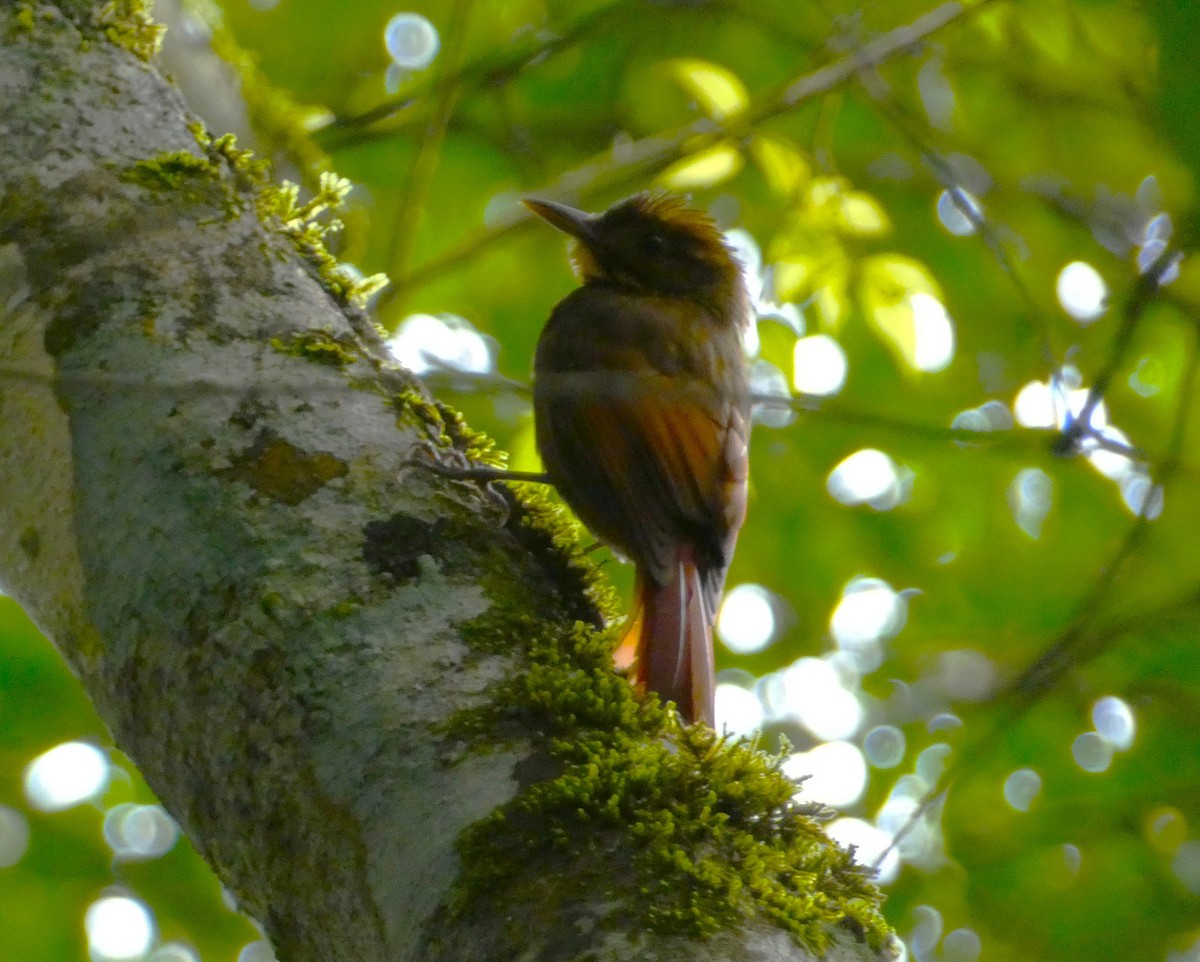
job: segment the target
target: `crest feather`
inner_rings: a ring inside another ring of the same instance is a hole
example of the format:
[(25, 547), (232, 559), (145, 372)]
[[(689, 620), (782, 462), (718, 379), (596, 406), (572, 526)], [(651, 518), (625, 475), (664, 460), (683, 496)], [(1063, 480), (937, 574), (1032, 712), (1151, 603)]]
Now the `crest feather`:
[(655, 190), (638, 193), (625, 202), (644, 216), (656, 219), (667, 225), (684, 231), (698, 237), (723, 245), (723, 236), (713, 219), (705, 212), (689, 206), (683, 197), (663, 190)]

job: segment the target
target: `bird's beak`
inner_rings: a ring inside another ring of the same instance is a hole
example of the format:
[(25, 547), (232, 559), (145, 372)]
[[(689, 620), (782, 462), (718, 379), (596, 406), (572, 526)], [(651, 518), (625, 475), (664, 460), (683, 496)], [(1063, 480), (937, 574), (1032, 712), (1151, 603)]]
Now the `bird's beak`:
[(596, 218), (590, 214), (556, 202), (534, 199), (526, 199), (521, 202), (530, 210), (556, 228), (585, 243), (593, 239), (594, 235), (593, 226)]

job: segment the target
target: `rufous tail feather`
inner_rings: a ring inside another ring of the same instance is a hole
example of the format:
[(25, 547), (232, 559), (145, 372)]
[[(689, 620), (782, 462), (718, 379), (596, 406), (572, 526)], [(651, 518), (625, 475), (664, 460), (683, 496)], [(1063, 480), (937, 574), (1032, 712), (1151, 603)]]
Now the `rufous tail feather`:
[(713, 726), (715, 674), (711, 624), (705, 610), (700, 573), (689, 559), (682, 559), (676, 567), (673, 578), (666, 584), (659, 585), (639, 571), (636, 584), (634, 610), (615, 656), (617, 666), (623, 668), (634, 664), (636, 681), (641, 688), (657, 693), (662, 701), (674, 701), (682, 717), (689, 721), (701, 721)]

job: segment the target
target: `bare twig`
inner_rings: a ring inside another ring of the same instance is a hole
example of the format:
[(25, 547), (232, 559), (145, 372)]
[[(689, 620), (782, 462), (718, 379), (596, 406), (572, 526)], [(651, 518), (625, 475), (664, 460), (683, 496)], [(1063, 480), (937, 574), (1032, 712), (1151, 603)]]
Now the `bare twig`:
[[(1111, 643), (1135, 627), (1145, 628), (1148, 616), (1143, 612), (1135, 617), (1119, 619), (1099, 630), (1094, 629), (1117, 578), (1125, 574), (1127, 565), (1142, 544), (1150, 528), (1145, 512), (1141, 513), (1077, 606), (1073, 616), (1048, 649), (1008, 687), (1004, 696), (1007, 702), (993, 723), (959, 755), (959, 760), (947, 766), (939, 779), (875, 863), (877, 868), (896, 846), (946, 795), (953, 785), (975, 771), (1039, 697), (1059, 682), (1067, 672), (1100, 655)], [(1195, 334), (1192, 342), (1166, 456), (1158, 469), (1154, 484), (1162, 490), (1175, 478), (1180, 467), (1179, 456), (1186, 436), (1200, 362), (1200, 333)], [(1137, 322), (1128, 316), (1143, 311), (1152, 293), (1136, 293), (1126, 307), (1126, 327)], [(1159, 609), (1160, 616), (1193, 602), (1200, 590), (1192, 587), (1180, 598)], [(1149, 290), (1144, 282), (1137, 291)]]
[[(790, 111), (802, 103), (845, 84), (864, 69), (874, 68), (963, 16), (984, 7), (991, 0), (980, 0), (970, 5), (958, 2), (944, 3), (910, 23), (891, 30), (835, 62), (808, 73), (764, 96), (743, 111), (720, 124), (706, 117), (668, 131), (621, 146), (619, 156), (607, 151), (564, 175), (540, 192), (547, 196), (573, 197), (585, 191), (592, 194), (640, 180), (666, 168), (677, 160), (708, 148), (722, 139), (742, 137), (763, 122)], [(394, 275), (394, 292), (421, 287), (462, 263), (532, 220), (534, 216), (515, 203), (510, 213), (497, 219), (493, 227), (479, 232), (465, 242), (426, 262), (407, 276)]]
[[(424, 202), (438, 164), (440, 149), (459, 88), (447, 83), (430, 107), (428, 119), (422, 131), (410, 169), (407, 183), (401, 194), (397, 220), (385, 258), (391, 276), (404, 275), (424, 206)], [(466, 46), (466, 41), (474, 0), (457, 0), (450, 21), (452, 26), (443, 60), (443, 70), (448, 73), (460, 69)], [(397, 292), (395, 285), (384, 294), (382, 303), (396, 299)]]

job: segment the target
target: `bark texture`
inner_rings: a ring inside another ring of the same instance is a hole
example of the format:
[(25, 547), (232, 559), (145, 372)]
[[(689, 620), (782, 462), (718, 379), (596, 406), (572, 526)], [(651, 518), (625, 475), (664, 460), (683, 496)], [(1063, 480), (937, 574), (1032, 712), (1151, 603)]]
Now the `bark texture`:
[[(226, 885), (266, 928), (282, 962), (366, 962), (513, 957), (544, 959), (811, 959), (786, 935), (761, 920), (704, 941), (619, 930), (593, 864), (590, 890), (556, 918), (513, 918), (501, 900), (450, 910), (448, 901), (460, 868), (454, 845), (461, 831), (510, 799), (548, 763), (532, 731), (508, 730), (503, 744), (486, 753), (465, 749), (445, 723), (489, 700), (494, 685), (523, 667), (518, 652), (471, 647), (463, 627), (487, 618), (503, 591), (561, 630), (600, 618), (545, 535), (504, 519), (477, 489), (406, 469), (413, 445), (454, 441), (421, 402), (408, 375), (390, 369), (365, 318), (336, 302), (288, 240), (261, 222), (248, 186), (224, 156), (199, 148), (178, 95), (155, 69), (108, 39), (87, 5), (32, 8), (32, 18), (0, 6), (0, 394), (0, 586), (20, 601), (78, 673), (113, 734)], [(211, 171), (155, 181), (148, 159), (192, 155)], [(884, 958), (838, 928), (830, 959)]]

